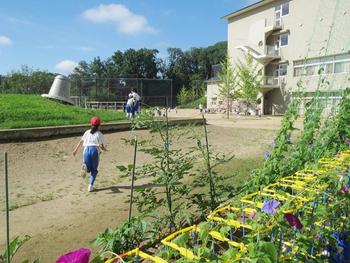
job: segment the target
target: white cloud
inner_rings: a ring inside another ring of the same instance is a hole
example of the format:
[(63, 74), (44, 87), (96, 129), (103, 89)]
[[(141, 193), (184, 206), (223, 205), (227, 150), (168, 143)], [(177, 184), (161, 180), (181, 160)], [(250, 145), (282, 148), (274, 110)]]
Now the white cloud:
[(12, 40), (8, 37), (4, 36), (0, 36), (0, 46), (8, 46), (12, 44)]
[(120, 4), (116, 4), (104, 5), (102, 4), (97, 7), (89, 9), (83, 12), (82, 16), (86, 19), (96, 23), (105, 23), (109, 22), (116, 23), (119, 31), (126, 34), (135, 35), (141, 33), (154, 33), (155, 29), (149, 25), (148, 20), (144, 16), (132, 13), (126, 6)]
[(60, 72), (58, 73), (66, 74), (70, 74), (74, 69), (74, 68), (78, 66), (78, 63), (74, 61), (70, 60), (64, 60), (56, 64), (55, 68)]

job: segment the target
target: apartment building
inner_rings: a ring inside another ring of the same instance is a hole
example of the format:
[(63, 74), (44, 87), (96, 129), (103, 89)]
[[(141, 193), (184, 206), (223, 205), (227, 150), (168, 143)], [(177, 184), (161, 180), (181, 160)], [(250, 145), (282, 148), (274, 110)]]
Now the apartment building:
[[(304, 91), (305, 98), (304, 104), (318, 88), (323, 92), (327, 91), (333, 95), (328, 97), (329, 108), (339, 100), (339, 91), (349, 86), (350, 68), (350, 0), (262, 0), (222, 17), (228, 21), (228, 52), (233, 65), (246, 54), (250, 54), (261, 67), (262, 81), (260, 91), (261, 101), (260, 105), (262, 113), (276, 115), (284, 113), (289, 102), (298, 91)], [(208, 82), (207, 98), (209, 107), (213, 106), (213, 101), (217, 101), (217, 82), (213, 80)]]

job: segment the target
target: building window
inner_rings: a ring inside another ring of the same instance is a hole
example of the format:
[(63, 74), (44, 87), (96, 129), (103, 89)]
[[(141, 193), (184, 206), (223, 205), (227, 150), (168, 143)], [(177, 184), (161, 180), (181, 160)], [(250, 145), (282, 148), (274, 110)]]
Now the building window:
[(294, 61), (294, 77), (305, 75), (303, 76), (309, 76), (322, 74), (345, 73), (350, 73), (350, 54), (340, 54), (342, 55), (329, 56), (311, 59)]
[(335, 68), (334, 72), (337, 73), (350, 72), (350, 61), (347, 61), (343, 62), (339, 62), (335, 63)]
[(282, 12), (282, 16), (288, 15), (289, 13), (289, 2), (285, 3), (281, 5)]
[(287, 66), (289, 65), (285, 64), (279, 64), (279, 76), (283, 76), (287, 75)]
[(316, 67), (317, 66), (306, 66), (305, 69), (305, 75), (315, 75)]
[(287, 46), (288, 44), (288, 34), (284, 34), (280, 35), (280, 46)]
[(303, 68), (301, 67), (294, 67), (294, 76), (296, 77), (297, 76), (301, 76), (302, 74), (302, 72)]
[(328, 63), (330, 64), (326, 64), (326, 68), (325, 72), (326, 74), (330, 74), (333, 73), (334, 69), (333, 63)]
[(285, 3), (281, 5), (276, 6), (275, 9), (276, 18), (278, 19), (283, 16), (285, 16), (289, 14), (289, 2), (288, 2), (286, 3)]

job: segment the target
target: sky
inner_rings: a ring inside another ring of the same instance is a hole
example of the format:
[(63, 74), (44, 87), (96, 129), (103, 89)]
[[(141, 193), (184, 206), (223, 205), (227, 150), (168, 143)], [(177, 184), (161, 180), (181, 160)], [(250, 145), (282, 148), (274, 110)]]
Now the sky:
[(96, 0), (62, 0), (58, 1), (46, 0), (1, 0), (0, 5), (0, 75), (5, 75), (14, 70), (19, 70), (23, 64), (35, 69), (64, 74), (69, 74), (80, 60), (90, 61), (98, 56), (102, 59), (108, 58), (117, 50), (125, 51), (127, 49), (152, 48), (159, 49), (159, 56), (165, 58), (167, 54), (167, 47), (176, 47), (186, 50), (192, 47), (205, 47), (227, 39), (227, 22), (222, 17), (245, 6), (252, 4), (258, 0)]

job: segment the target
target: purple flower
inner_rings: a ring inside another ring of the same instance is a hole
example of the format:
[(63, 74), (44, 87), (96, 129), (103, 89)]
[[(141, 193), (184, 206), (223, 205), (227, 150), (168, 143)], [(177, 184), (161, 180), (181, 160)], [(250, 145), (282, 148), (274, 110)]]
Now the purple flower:
[(91, 254), (91, 252), (89, 249), (85, 248), (79, 248), (79, 249), (72, 251), (66, 254), (59, 257), (56, 261), (56, 263), (89, 263), (89, 259)]
[(346, 185), (345, 185), (341, 187), (341, 191), (344, 195), (345, 194), (349, 193), (349, 187)]
[(296, 228), (297, 229), (301, 229), (303, 226), (300, 221), (295, 215), (288, 213), (287, 212), (284, 216), (287, 221), (288, 221), (289, 225)]
[(265, 149), (264, 153), (264, 157), (267, 159), (271, 157), (271, 154), (267, 151)]
[(271, 215), (273, 215), (277, 212), (276, 209), (280, 204), (280, 202), (275, 200), (267, 200), (266, 202), (265, 200), (261, 209), (263, 211)]
[(270, 147), (275, 148), (276, 146), (276, 139), (278, 138), (274, 137), (272, 143), (271, 142)]
[(346, 142), (350, 148), (350, 140), (349, 138)]

